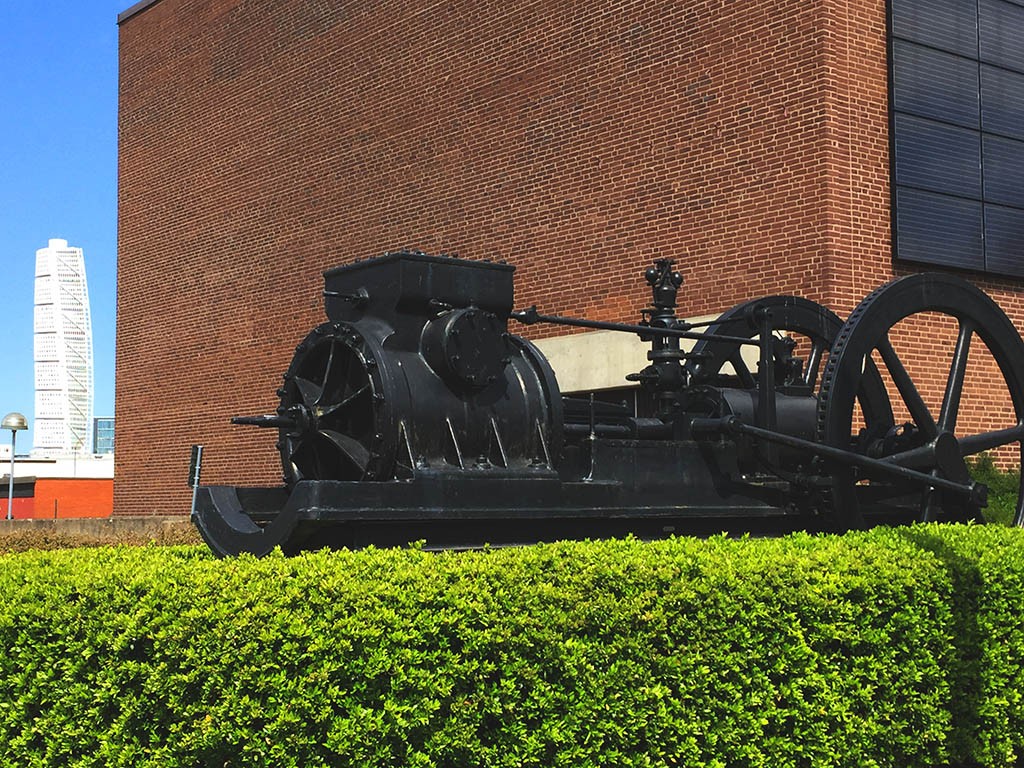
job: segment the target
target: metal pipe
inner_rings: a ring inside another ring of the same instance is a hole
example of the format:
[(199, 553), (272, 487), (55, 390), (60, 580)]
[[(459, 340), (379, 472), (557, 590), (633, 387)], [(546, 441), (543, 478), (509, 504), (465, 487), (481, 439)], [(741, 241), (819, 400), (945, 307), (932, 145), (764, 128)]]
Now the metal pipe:
[(11, 462), (9, 481), (9, 492), (8, 497), (7, 520), (13, 520), (13, 495), (14, 481), (16, 433), (17, 429), (12, 429)]
[(13, 493), (16, 447), (16, 431), (28, 428), (28, 422), (23, 414), (16, 412), (12, 412), (5, 415), (0, 423), (0, 429), (10, 429), (12, 434), (11, 455), (11, 462), (9, 484), (7, 519), (9, 520), (13, 519)]
[(193, 445), (191, 452), (189, 483), (192, 488), (192, 500), (190, 514), (190, 519), (195, 520), (196, 516), (196, 508), (198, 489), (201, 479), (201, 474), (203, 450), (203, 445)]
[[(626, 332), (650, 336), (667, 336), (679, 338), (756, 346), (760, 345), (760, 340), (743, 337), (728, 336), (711, 333), (702, 333), (676, 328), (666, 328), (649, 325), (641, 325), (585, 320), (560, 316), (552, 316), (539, 314), (534, 306), (527, 309), (511, 312), (511, 318), (528, 325), (540, 322), (577, 327)], [(693, 327), (688, 324), (684, 324), (686, 328)]]

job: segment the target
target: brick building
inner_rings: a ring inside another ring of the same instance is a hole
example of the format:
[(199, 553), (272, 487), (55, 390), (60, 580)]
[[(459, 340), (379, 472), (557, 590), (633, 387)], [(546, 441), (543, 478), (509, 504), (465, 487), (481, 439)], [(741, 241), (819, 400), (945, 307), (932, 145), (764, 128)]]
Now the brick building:
[[(686, 277), (679, 308), (687, 316), (714, 314), (746, 298), (790, 292), (821, 302), (845, 317), (868, 291), (895, 276), (930, 268), (955, 269), (991, 293), (1020, 328), (1024, 322), (1023, 263), (1013, 256), (1024, 225), (1012, 200), (955, 187), (965, 174), (940, 167), (957, 141), (1001, 148), (987, 178), (1024, 157), (1013, 127), (985, 134), (992, 114), (956, 119), (938, 96), (954, 69), (976, 106), (1004, 101), (1011, 119), (1024, 75), (1013, 41), (1024, 39), (1024, 5), (1011, 1), (903, 0), (877, 0), (705, 0), (698, 2), (553, 2), (546, 0), (351, 3), (293, 0), (145, 0), (120, 15), (118, 427), (115, 515), (186, 512), (188, 444), (206, 444), (205, 481), (273, 484), (281, 476), (271, 434), (229, 426), (231, 414), (268, 412), (295, 344), (321, 319), (322, 269), (402, 247), (508, 261), (517, 267), (517, 304), (593, 319), (632, 321), (649, 299), (639, 275), (653, 257), (674, 257)], [(937, 339), (920, 352), (923, 363), (946, 371), (952, 347), (944, 325), (924, 319), (906, 334)], [(971, 406), (960, 426), (980, 425), (985, 403)], [(941, 398), (943, 376), (925, 386), (928, 399)], [(992, 385), (984, 372), (967, 390), (987, 391)], [(929, 71), (939, 78), (938, 89), (920, 81)], [(995, 72), (1003, 91), (984, 91)]]

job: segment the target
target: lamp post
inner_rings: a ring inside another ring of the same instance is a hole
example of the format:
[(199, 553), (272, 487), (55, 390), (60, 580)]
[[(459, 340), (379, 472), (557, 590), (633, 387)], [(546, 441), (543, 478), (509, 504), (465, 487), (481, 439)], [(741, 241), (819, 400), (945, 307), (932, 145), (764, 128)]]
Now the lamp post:
[(0, 428), (11, 430), (12, 435), (11, 454), (11, 465), (10, 470), (7, 515), (8, 520), (13, 519), (13, 497), (15, 454), (16, 434), (18, 430), (27, 429), (28, 425), (26, 417), (20, 413), (12, 412), (6, 415), (0, 423)]

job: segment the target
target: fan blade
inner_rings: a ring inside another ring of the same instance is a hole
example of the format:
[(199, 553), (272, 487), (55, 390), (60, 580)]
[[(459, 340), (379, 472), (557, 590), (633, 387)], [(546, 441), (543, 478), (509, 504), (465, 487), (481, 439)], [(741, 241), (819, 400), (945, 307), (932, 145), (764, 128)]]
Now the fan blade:
[(329, 416), (337, 411), (346, 407), (354, 400), (371, 389), (369, 384), (364, 384), (349, 395), (338, 402), (320, 410), (320, 418), (322, 419)]
[(338, 398), (338, 394), (346, 389), (351, 367), (351, 355), (337, 354), (340, 345), (336, 339), (332, 339), (330, 352), (326, 364), (323, 376), (323, 384), (316, 405), (322, 405), (325, 397), (329, 400)]
[(318, 401), (322, 393), (322, 387), (307, 379), (295, 377), (294, 380), (299, 392), (303, 404), (308, 408), (312, 408)]
[(318, 433), (337, 447), (355, 467), (364, 473), (370, 461), (369, 451), (354, 438), (332, 430), (320, 430)]
[(304, 439), (292, 442), (289, 460), (296, 473), (296, 481), (309, 478), (316, 479), (324, 479), (318, 454), (310, 440)]

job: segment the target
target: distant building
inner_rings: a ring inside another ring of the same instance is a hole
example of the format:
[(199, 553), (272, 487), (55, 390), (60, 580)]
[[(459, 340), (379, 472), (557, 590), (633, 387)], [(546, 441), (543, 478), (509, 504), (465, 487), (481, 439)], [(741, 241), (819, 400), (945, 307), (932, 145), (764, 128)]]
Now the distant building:
[[(15, 467), (14, 480), (13, 517), (17, 519), (96, 518), (109, 517), (112, 511), (114, 462), (112, 453), (102, 456), (66, 456), (59, 458), (17, 458)], [(9, 467), (1, 469), (0, 484), (3, 489), (4, 501), (0, 503), (0, 518), (6, 513), (6, 495), (10, 480)]]
[(114, 442), (115, 422), (114, 418), (106, 417), (100, 417), (93, 420), (93, 444), (92, 452), (95, 454), (109, 454), (114, 452)]
[(93, 356), (91, 319), (83, 252), (81, 248), (70, 247), (64, 239), (50, 239), (48, 246), (36, 252), (34, 328), (35, 417), (33, 425), (33, 455), (58, 455), (91, 452), (93, 394)]

